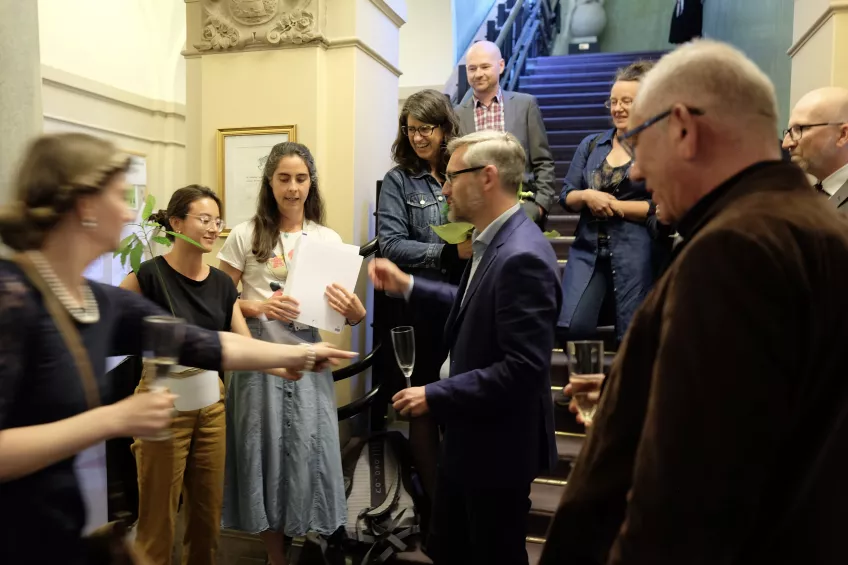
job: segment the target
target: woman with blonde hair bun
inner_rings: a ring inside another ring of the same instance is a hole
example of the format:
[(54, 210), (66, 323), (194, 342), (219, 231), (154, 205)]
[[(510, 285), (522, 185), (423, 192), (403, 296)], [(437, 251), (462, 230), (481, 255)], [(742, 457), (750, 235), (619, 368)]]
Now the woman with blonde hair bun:
[[(17, 254), (10, 260), (0, 260), (0, 502), (0, 563), (58, 563), (73, 565), (96, 563), (81, 536), (86, 520), (85, 508), (73, 464), (75, 456), (84, 449), (116, 436), (151, 436), (171, 425), (175, 397), (166, 391), (137, 394), (113, 404), (112, 388), (105, 374), (106, 356), (141, 354), (142, 319), (166, 312), (137, 294), (84, 279), (82, 274), (91, 261), (117, 248), (124, 224), (134, 219), (125, 202), (125, 175), (129, 162), (111, 143), (83, 134), (69, 133), (41, 136), (28, 147), (16, 179), (17, 201), (0, 212), (0, 238)], [(352, 355), (323, 344), (289, 346), (264, 343), (227, 332), (215, 332), (188, 325), (178, 362), (207, 370), (284, 368), (295, 372), (311, 370)]]

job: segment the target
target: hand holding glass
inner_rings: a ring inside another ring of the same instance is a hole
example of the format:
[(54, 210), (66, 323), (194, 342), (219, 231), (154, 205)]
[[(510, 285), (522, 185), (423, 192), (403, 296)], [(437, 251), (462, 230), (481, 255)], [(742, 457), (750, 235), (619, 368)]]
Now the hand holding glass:
[(567, 352), (569, 367), (569, 381), (571, 385), (573, 399), (581, 417), (586, 425), (591, 425), (598, 406), (602, 386), (605, 376), (603, 371), (604, 345), (602, 341), (575, 341), (567, 343)]
[[(169, 374), (172, 367), (177, 364), (185, 335), (185, 320), (169, 316), (148, 316), (143, 319), (143, 352), (144, 364), (154, 366), (154, 374), (147, 382), (148, 390), (152, 393), (165, 392), (163, 381)], [(142, 439), (157, 441), (171, 437), (170, 432), (166, 431), (156, 436)]]
[(411, 375), (413, 371), (415, 362), (415, 343), (414, 328), (410, 326), (401, 326), (391, 330), (391, 334), (396, 360), (405, 377), (407, 389), (411, 387)]

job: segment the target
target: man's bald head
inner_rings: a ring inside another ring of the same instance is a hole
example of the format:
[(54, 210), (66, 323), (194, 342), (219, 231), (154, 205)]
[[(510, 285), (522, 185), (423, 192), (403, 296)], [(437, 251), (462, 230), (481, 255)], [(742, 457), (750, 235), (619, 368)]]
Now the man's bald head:
[(795, 106), (795, 110), (800, 110), (805, 113), (807, 117), (822, 122), (848, 122), (848, 89), (839, 87), (824, 87), (812, 91), (802, 97)]
[(466, 56), (466, 68), (468, 80), (477, 98), (487, 105), (498, 92), (499, 78), (504, 69), (505, 65), (501, 52), (497, 45), (489, 41), (480, 41), (472, 45)]
[(483, 56), (495, 61), (502, 59), (502, 55), (501, 51), (495, 43), (490, 41), (480, 41), (473, 44), (468, 51), (467, 58)]
[(775, 138), (777, 130), (777, 104), (773, 85), (761, 70), (738, 50), (726, 44), (707, 40), (699, 40), (684, 45), (662, 58), (642, 80), (640, 91), (631, 110), (628, 128), (633, 134), (628, 138), (635, 147), (635, 158), (631, 170), (631, 178), (645, 181), (664, 217), (676, 222), (698, 201), (725, 181), (745, 169), (759, 162), (780, 159), (780, 153)]
[(848, 163), (848, 89), (837, 87), (827, 87), (814, 90), (803, 96), (794, 107), (790, 116), (789, 126), (782, 145), (790, 151), (793, 161), (810, 174), (822, 181)]

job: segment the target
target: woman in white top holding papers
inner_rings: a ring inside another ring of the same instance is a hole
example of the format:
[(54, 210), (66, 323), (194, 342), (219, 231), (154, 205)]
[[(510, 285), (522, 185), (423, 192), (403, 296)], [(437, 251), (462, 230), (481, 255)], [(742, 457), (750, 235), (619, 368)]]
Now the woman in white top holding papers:
[[(222, 527), (260, 534), (273, 565), (284, 565), (284, 536), (301, 536), (311, 531), (329, 535), (346, 522), (346, 507), (333, 380), (330, 371), (306, 374), (299, 382), (288, 381), (271, 376), (256, 378), (250, 373), (234, 372), (227, 393), (227, 455)], [(219, 255), (221, 269), (243, 286), (239, 304), (254, 338), (263, 339), (262, 317), (275, 321), (302, 340), (320, 342), (317, 329), (292, 322), (299, 316), (298, 302), (281, 291), (271, 291), (271, 282), (284, 288), (297, 241), (304, 237), (341, 243), (340, 235), (323, 225), (324, 212), (314, 159), (307, 147), (290, 141), (274, 146), (265, 165), (256, 216), (233, 229)], [(334, 285), (325, 289), (329, 305), (354, 326), (367, 314), (358, 297), (347, 289)]]

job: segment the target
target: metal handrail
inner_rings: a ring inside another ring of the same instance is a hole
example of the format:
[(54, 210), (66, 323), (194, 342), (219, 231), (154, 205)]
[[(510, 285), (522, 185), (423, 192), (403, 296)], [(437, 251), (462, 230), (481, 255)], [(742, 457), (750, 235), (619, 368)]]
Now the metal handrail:
[(332, 374), (334, 382), (338, 382), (354, 376), (372, 367), (375, 359), (376, 354), (380, 351), (381, 345), (378, 343), (369, 354), (357, 362), (342, 368), (335, 370)]
[(497, 38), (495, 43), (500, 50), (502, 48), (508, 33), (517, 18), (521, 8), (524, 4), (524, 0), (517, 0), (516, 4), (514, 5)]

